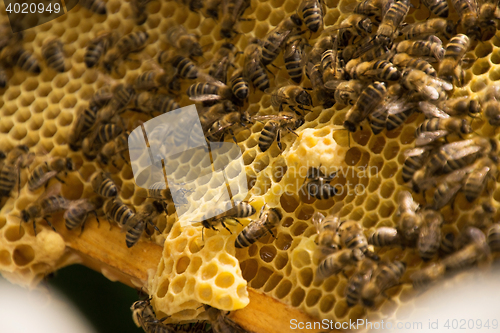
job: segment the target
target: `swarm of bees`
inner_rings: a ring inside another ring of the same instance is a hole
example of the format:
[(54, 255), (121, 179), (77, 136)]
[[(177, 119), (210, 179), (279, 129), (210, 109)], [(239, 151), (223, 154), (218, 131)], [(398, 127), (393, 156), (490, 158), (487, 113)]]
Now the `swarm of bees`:
[[(205, 45), (200, 44), (200, 36), (181, 26), (169, 27), (160, 38), (168, 46), (151, 59), (141, 57), (151, 38), (144, 25), (148, 20), (148, 0), (132, 0), (130, 6), (138, 28), (126, 35), (115, 31), (100, 31), (89, 40), (84, 56), (86, 68), (97, 71), (106, 84), (95, 92), (84, 109), (78, 111), (67, 139), (68, 146), (88, 161), (96, 161), (99, 167), (88, 179), (94, 195), (78, 200), (68, 200), (50, 182), (63, 182), (68, 173), (79, 171), (73, 160), (63, 156), (41, 159), (24, 144), (0, 153), (0, 198), (8, 197), (21, 186), (20, 175), (31, 165), (26, 187), (32, 192), (47, 188), (37, 201), (20, 211), (20, 222), (32, 222), (36, 234), (36, 220), (43, 219), (55, 230), (49, 218), (53, 213), (64, 211), (65, 226), (69, 231), (80, 227), (83, 232), (88, 215), (104, 216), (124, 231), (126, 247), (133, 247), (145, 233), (162, 232), (154, 221), (168, 212), (167, 206), (173, 204), (172, 194), (190, 195), (188, 191), (159, 182), (149, 187), (145, 203), (138, 208), (122, 202), (115, 172), (130, 167), (129, 146), (132, 129), (140, 125), (129, 114), (138, 114), (147, 119), (181, 108), (180, 95), (184, 93), (196, 104), (205, 141), (237, 140), (235, 133), (244, 131), (257, 123), (264, 123), (258, 141), (259, 152), (266, 153), (275, 142), (280, 151), (284, 151), (282, 136), (290, 134), (297, 137), (308, 112), (317, 105), (329, 110), (334, 104), (349, 107), (341, 129), (349, 136), (368, 125), (374, 135), (400, 128), (412, 114), (421, 112), (426, 117), (415, 130), (415, 147), (406, 151), (401, 180), (412, 190), (399, 192), (396, 226), (377, 228), (368, 238), (360, 222), (341, 218), (339, 214), (315, 212), (311, 219), (316, 229), (317, 282), (351, 271), (345, 290), (346, 305), (372, 307), (382, 300), (385, 291), (402, 283), (413, 283), (414, 288), (423, 288), (452, 272), (463, 270), (489, 258), (493, 252), (500, 252), (500, 225), (493, 220), (496, 209), (489, 198), (495, 189), (499, 148), (498, 139), (482, 137), (473, 131), (473, 118), (483, 118), (493, 127), (500, 126), (500, 85), (489, 86), (475, 98), (465, 97), (450, 98), (452, 89), (467, 84), (466, 70), (472, 61), (465, 56), (473, 47), (494, 37), (500, 21), (499, 1), (451, 0), (422, 1), (432, 17), (425, 21), (408, 24), (405, 20), (412, 7), (410, 0), (366, 0), (358, 2), (350, 15), (343, 17), (338, 25), (325, 27), (323, 19), (329, 9), (323, 0), (302, 0), (296, 11), (284, 18), (262, 38), (251, 38), (243, 50), (238, 49), (235, 40), (241, 35), (239, 22), (254, 19), (244, 14), (252, 5), (250, 0), (177, 0), (191, 10), (218, 22), (220, 37), (225, 40), (211, 60), (204, 59)], [(41, 52), (47, 68), (43, 67), (37, 55), (22, 46), (22, 33), (13, 34), (5, 23), (0, 28), (0, 87), (8, 86), (7, 67), (37, 74), (48, 69), (61, 73), (69, 70), (62, 41), (50, 37), (44, 41)], [(283, 215), (279, 208), (264, 205), (256, 217), (236, 236), (235, 248), (247, 248), (280, 226)], [(205, 323), (198, 323), (187, 327), (168, 324), (157, 318), (149, 300), (135, 302), (132, 308), (134, 321), (147, 332), (206, 332)], [(239, 201), (224, 210), (207, 211), (201, 222), (202, 228), (216, 230), (219, 224), (230, 233), (239, 220), (256, 215), (256, 209), (247, 201)], [(310, 168), (301, 189), (310, 200), (335, 200), (338, 191), (331, 183), (336, 176), (322, 171), (320, 166)], [(452, 210), (455, 199), (461, 192), (468, 201), (478, 204), (467, 224), (457, 233), (443, 233), (444, 217), (441, 210), (449, 205)], [(380, 247), (412, 248), (426, 263), (424, 268), (406, 279), (406, 262), (382, 260), (376, 253)], [(213, 332), (248, 332), (216, 309), (204, 305)], [(121, 63), (145, 60), (153, 67), (131, 80), (119, 80)], [(272, 113), (248, 114), (249, 97), (258, 90), (269, 96)], [(106, 3), (100, 0), (79, 1), (83, 7), (99, 15), (107, 15)], [(284, 76), (275, 74), (274, 63), (283, 50)], [(458, 22), (448, 16), (453, 9), (460, 16)], [(417, 203), (411, 193), (423, 195), (424, 201)], [(173, 141), (185, 141), (188, 137), (176, 137)]]

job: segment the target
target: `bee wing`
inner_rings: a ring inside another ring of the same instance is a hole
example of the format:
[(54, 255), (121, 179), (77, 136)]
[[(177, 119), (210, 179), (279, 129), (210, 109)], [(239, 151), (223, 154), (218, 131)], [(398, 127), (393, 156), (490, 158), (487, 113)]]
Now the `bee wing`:
[(322, 213), (316, 212), (315, 212), (312, 217), (312, 221), (318, 234), (319, 234), (320, 230), (322, 224), (325, 219), (325, 217)]
[(460, 159), (467, 156), (471, 155), (478, 152), (482, 149), (480, 146), (470, 146), (472, 147), (467, 147), (463, 149), (459, 149), (455, 151), (449, 153), (450, 157), (454, 160)]
[(191, 100), (200, 102), (205, 101), (216, 101), (221, 99), (221, 96), (217, 95), (209, 94), (204, 95), (190, 96), (189, 99)]
[(380, 47), (380, 46), (372, 42), (373, 38), (370, 41), (362, 44), (359, 44), (359, 46), (356, 50), (352, 55), (352, 59), (358, 58), (359, 57), (370, 50), (376, 47)]
[(336, 90), (339, 84), (340, 84), (347, 81), (341, 80), (332, 80), (324, 83), (325, 88), (332, 90)]
[(423, 92), (429, 99), (433, 100), (437, 100), (439, 97), (439, 93), (436, 88), (433, 87), (429, 85), (425, 85), (427, 86), (420, 87), (421, 92)]
[(432, 77), (429, 77), (429, 81), (430, 80), (436, 85), (443, 88), (444, 90), (449, 91), (453, 90), (453, 85), (450, 83), (441, 79)]
[(416, 146), (424, 146), (435, 141), (436, 140), (445, 136), (449, 133), (448, 131), (444, 130), (438, 130), (440, 131), (428, 132), (424, 132), (419, 135), (416, 139), (416, 143), (415, 141)]
[(259, 116), (254, 116), (250, 119), (257, 121), (265, 121), (277, 119), (279, 117), (276, 115), (263, 115)]
[(425, 153), (432, 148), (428, 147), (419, 147), (417, 148), (409, 149), (404, 152), (405, 157), (409, 157), (421, 155)]
[(354, 27), (350, 24), (337, 24), (339, 25), (330, 26), (322, 31), (324, 32), (322, 33), (327, 34), (332, 34), (332, 32), (340, 30), (341, 29)]
[(40, 202), (44, 199), (50, 196), (56, 195), (60, 195), (62, 186), (59, 182), (47, 188), (45, 192), (40, 195), (36, 200), (35, 203), (39, 203)]
[(397, 99), (393, 100), (389, 100), (387, 104), (387, 113), (393, 115), (398, 114), (404, 112), (413, 107), (414, 107), (414, 103), (409, 103), (403, 99)]
[(420, 110), (425, 114), (427, 118), (448, 118), (451, 116), (433, 104), (425, 101), (422, 101), (418, 103)]

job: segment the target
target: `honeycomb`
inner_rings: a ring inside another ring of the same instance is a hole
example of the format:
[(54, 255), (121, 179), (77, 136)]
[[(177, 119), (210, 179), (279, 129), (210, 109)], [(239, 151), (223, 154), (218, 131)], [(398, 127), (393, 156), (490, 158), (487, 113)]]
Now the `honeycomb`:
[[(414, 130), (424, 119), (423, 115), (413, 115), (399, 129), (375, 135), (366, 127), (352, 134), (349, 141), (345, 131), (339, 131), (348, 109), (336, 106), (327, 109), (317, 106), (305, 115), (305, 124), (297, 130), (298, 138), (288, 133), (282, 137), (283, 152), (274, 144), (264, 153), (258, 149), (258, 138), (264, 125), (258, 122), (236, 133), (248, 179), (249, 199), (258, 212), (263, 205), (279, 208), (283, 217), (273, 236), (267, 235), (246, 249), (234, 249), (235, 238), (251, 219), (241, 219), (242, 225), (230, 226), (232, 234), (220, 227), (220, 232), (204, 230), (204, 241), (201, 226), (192, 225), (193, 215), (187, 214), (177, 219), (173, 205), (168, 206), (169, 216), (157, 218), (156, 224), (164, 233), (152, 235), (153, 241), (163, 246), (163, 255), (156, 272), (150, 276), (147, 288), (153, 297), (152, 303), (159, 318), (169, 315), (171, 322), (205, 319), (201, 303), (229, 311), (244, 308), (249, 303), (248, 286), (319, 319), (346, 321), (364, 317), (385, 318), (395, 314), (399, 306), (411, 302), (415, 293), (408, 283), (389, 290), (390, 300), (377, 303), (374, 308), (368, 309), (359, 304), (351, 308), (346, 305), (344, 294), (347, 278), (339, 273), (320, 282), (315, 281), (317, 261), (314, 256), (316, 232), (310, 217), (317, 211), (327, 214), (336, 202), (344, 202), (339, 216), (361, 222), (367, 236), (380, 226), (395, 226), (398, 193), (406, 188), (400, 174), (405, 150), (414, 147)], [(9, 85), (1, 92), (0, 148), (7, 151), (19, 144), (27, 144), (37, 155), (37, 163), (43, 161), (45, 155), (71, 157), (77, 166), (77, 172), (68, 173), (61, 188), (62, 195), (71, 200), (93, 196), (89, 178), (101, 166), (68, 149), (67, 140), (76, 114), (83, 111), (92, 95), (102, 86), (122, 82), (132, 84), (140, 73), (155, 68), (153, 60), (160, 50), (168, 49), (164, 36), (170, 26), (181, 25), (200, 35), (200, 44), (207, 49), (202, 57), (208, 61), (225, 41), (219, 34), (218, 22), (188, 10), (184, 5), (173, 1), (153, 1), (147, 5), (148, 18), (143, 26), (137, 28), (132, 7), (128, 1), (109, 0), (106, 5), (107, 15), (96, 15), (78, 5), (66, 15), (24, 32), (23, 45), (41, 60), (41, 46), (47, 38), (56, 37), (63, 41), (67, 70), (60, 74), (43, 64), (39, 75), (8, 69)], [(43, 222), (36, 221), (39, 232), (35, 238), (31, 223), (18, 225), (20, 212), (45, 192), (42, 188), (32, 194), (22, 185), (19, 194), (14, 190), (4, 204), (0, 216), (0, 272), (12, 282), (33, 287), (47, 274), (79, 260), (65, 250), (65, 240)], [(87, 69), (84, 62), (85, 47), (96, 34), (104, 30), (115, 30), (122, 34), (143, 30), (150, 34), (146, 49), (130, 57), (140, 61), (122, 61), (120, 70), (108, 77), (96, 69)], [(267, 32), (297, 10), (300, 0), (253, 1), (245, 16), (253, 19), (239, 22), (237, 28), (241, 33), (233, 42), (239, 50), (244, 50), (252, 37), (264, 38)], [(467, 54), (477, 59), (466, 73), (466, 86), (454, 89), (454, 96), (473, 96), (500, 78), (500, 40), (498, 32), (495, 38), (478, 45)], [(333, 182), (347, 190), (331, 200), (312, 200), (299, 191), (306, 175), (298, 172), (306, 167), (322, 165), (330, 172), (342, 170)], [(138, 211), (146, 200), (145, 190), (135, 185), (131, 167), (120, 161), (116, 167), (111, 165), (105, 168), (120, 189), (119, 198)], [(409, 266), (402, 280), (407, 283), (411, 274), (423, 266), (415, 249), (380, 248), (378, 253), (383, 260), (402, 260)], [(453, 211), (447, 211), (445, 228), (456, 233), (469, 217), (474, 206), (459, 194)], [(325, 26), (337, 25), (350, 14), (356, 2), (351, 0), (326, 0)], [(246, 105), (250, 115), (274, 113), (269, 94), (253, 90)], [(496, 138), (496, 129), (483, 119), (475, 119), (473, 125), (476, 134)], [(423, 7), (410, 9), (406, 22), (425, 20), (430, 13)], [(202, 210), (213, 200), (215, 189), (209, 185), (199, 191), (203, 196)], [(143, 115), (132, 114), (128, 124), (132, 129), (149, 119)], [(281, 55), (274, 61), (276, 78), (284, 73), (284, 63)], [(182, 107), (193, 103), (183, 94), (177, 101)], [(500, 189), (491, 193), (496, 207), (500, 199)], [(29, 172), (21, 170), (21, 185), (25, 184)], [(415, 201), (426, 203), (422, 195), (414, 195)], [(303, 85), (309, 88), (310, 82), (304, 79)], [(319, 33), (310, 38), (311, 46)], [(54, 214), (53, 219), (61, 218), (63, 214)], [(242, 56), (236, 61), (242, 65)], [(196, 168), (194, 161), (189, 167)]]

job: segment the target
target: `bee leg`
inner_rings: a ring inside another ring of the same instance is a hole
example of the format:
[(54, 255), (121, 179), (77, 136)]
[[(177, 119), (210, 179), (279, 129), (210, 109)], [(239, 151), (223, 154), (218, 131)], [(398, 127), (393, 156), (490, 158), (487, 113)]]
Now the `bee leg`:
[(161, 234), (160, 230), (158, 228), (152, 221), (152, 220), (149, 219), (148, 222), (157, 232)]
[(49, 216), (47, 216), (43, 218), (51, 228), (55, 231), (56, 231), (56, 230), (52, 224), (52, 223), (46, 218), (51, 216)]
[(37, 236), (36, 223), (35, 219), (33, 219), (33, 226), (35, 237)]
[(57, 176), (53, 177), (63, 184), (65, 184), (65, 182)]
[(277, 144), (278, 146), (281, 151), (282, 153), (283, 151), (283, 150), (281, 142), (281, 130), (278, 130), (277, 133)]
[(92, 212), (95, 216), (96, 220), (98, 224), (98, 227), (100, 227), (100, 222), (98, 218), (97, 212), (96, 211), (92, 211)]
[(287, 130), (291, 133), (298, 137), (298, 135), (294, 130), (289, 127), (286, 127)]
[(271, 229), (267, 229), (270, 234), (271, 234), (273, 238), (277, 238), (276, 237), (272, 231)]
[(225, 221), (221, 221), (222, 226), (228, 231), (229, 231), (230, 234), (232, 234), (232, 233), (225, 223), (223, 222)]

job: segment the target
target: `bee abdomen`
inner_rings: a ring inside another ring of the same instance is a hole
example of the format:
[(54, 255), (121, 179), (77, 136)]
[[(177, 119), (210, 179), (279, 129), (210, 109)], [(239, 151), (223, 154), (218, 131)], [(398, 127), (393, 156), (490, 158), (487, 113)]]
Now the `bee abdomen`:
[(17, 54), (15, 58), (17, 59), (16, 63), (22, 70), (34, 73), (38, 73), (37, 74), (41, 72), (38, 60), (36, 59), (34, 55), (25, 50), (20, 50)]
[(237, 237), (235, 241), (235, 247), (238, 248), (243, 248), (247, 247), (251, 245), (257, 241), (257, 238), (252, 236), (250, 232), (249, 231), (248, 227), (245, 227)]
[(128, 248), (130, 248), (136, 244), (141, 236), (144, 230), (146, 225), (145, 221), (142, 220), (137, 222), (132, 228), (127, 231), (126, 236), (126, 244)]
[(64, 72), (65, 70), (64, 55), (61, 42), (57, 40), (52, 40), (42, 47), (42, 54), (46, 61), (49, 67), (51, 67), (55, 70), (59, 72)]
[(495, 223), (488, 229), (487, 234), (487, 242), (492, 252), (500, 252), (500, 224), (496, 223)]
[(249, 88), (248, 84), (245, 80), (245, 79), (241, 77), (236, 77), (232, 82), (232, 89), (233, 93), (238, 99), (243, 100), (247, 98), (249, 93)]
[(271, 121), (269, 121), (264, 127), (261, 132), (261, 134), (259, 138), (259, 147), (263, 152), (267, 151), (276, 138), (277, 134), (278, 126), (275, 122)]
[(108, 178), (107, 178), (105, 179), (104, 179), (101, 185), (97, 190), (98, 194), (99, 194), (105, 197), (115, 197), (118, 193), (117, 187), (116, 186), (112, 180)]
[(400, 126), (414, 113), (415, 109), (414, 108), (410, 108), (398, 114), (389, 114), (387, 118), (386, 125), (386, 129), (389, 131), (393, 130), (399, 127)]
[(187, 79), (196, 79), (198, 76), (198, 72), (194, 64), (187, 58), (180, 56), (176, 56), (173, 61), (172, 63), (175, 68), (177, 68), (178, 73), (180, 77)]
[(84, 7), (89, 10), (93, 12), (101, 15), (105, 15), (107, 12), (106, 7), (106, 3), (101, 0), (81, 0), (79, 3)]
[(15, 166), (10, 164), (5, 164), (2, 168), (0, 172), (0, 196), (8, 196), (15, 185), (17, 177), (17, 172), (18, 172)]

